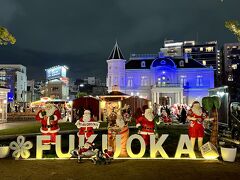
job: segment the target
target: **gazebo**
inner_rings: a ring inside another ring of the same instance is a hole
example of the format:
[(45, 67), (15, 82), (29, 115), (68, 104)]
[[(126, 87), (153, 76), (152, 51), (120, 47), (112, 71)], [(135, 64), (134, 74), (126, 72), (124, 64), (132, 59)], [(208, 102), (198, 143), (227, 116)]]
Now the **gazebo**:
[(100, 120), (106, 121), (106, 113), (103, 112), (111, 113), (110, 112), (113, 107), (116, 108), (121, 108), (122, 106), (122, 101), (125, 99), (129, 98), (130, 96), (121, 92), (117, 91), (113, 91), (105, 95), (99, 96), (100, 100), (100, 111), (101, 117), (100, 115)]

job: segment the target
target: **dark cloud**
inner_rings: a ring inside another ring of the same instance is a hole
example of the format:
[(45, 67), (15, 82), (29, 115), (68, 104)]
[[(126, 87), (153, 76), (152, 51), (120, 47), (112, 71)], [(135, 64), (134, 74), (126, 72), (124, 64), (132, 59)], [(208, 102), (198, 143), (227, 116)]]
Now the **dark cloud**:
[[(113, 46), (116, 39), (117, 39), (126, 58), (128, 57), (131, 52), (140, 53), (157, 53), (162, 44), (164, 39), (187, 40), (192, 40), (197, 38), (202, 42), (214, 40), (218, 40), (220, 44), (236, 41), (235, 37), (228, 31), (224, 27), (224, 21), (230, 19), (240, 19), (239, 9), (240, 5), (240, 1), (236, 0), (201, 0), (124, 0), (91, 0), (85, 1), (70, 0), (0, 0), (0, 25), (6, 26), (17, 38), (16, 46), (0, 48), (0, 62), (19, 63), (27, 65), (30, 78), (40, 77), (44, 77), (44, 73), (43, 68), (58, 64), (66, 64), (70, 66), (71, 74), (73, 78), (86, 75), (99, 75), (104, 78), (106, 71), (106, 60)], [(38, 70), (42, 69), (40, 76), (36, 75), (36, 70)]]

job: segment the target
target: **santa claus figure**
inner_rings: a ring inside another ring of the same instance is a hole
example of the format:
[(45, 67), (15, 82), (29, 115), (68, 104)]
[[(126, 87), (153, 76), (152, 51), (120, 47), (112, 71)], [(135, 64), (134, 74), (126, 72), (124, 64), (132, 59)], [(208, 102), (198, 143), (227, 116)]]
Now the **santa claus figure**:
[(161, 121), (163, 121), (165, 124), (170, 125), (172, 124), (172, 120), (167, 113), (165, 109), (163, 109), (160, 117)]
[(79, 119), (81, 120), (78, 120), (75, 124), (79, 130), (78, 135), (78, 136), (83, 135), (84, 135), (85, 142), (87, 142), (88, 138), (93, 134), (94, 134), (94, 130), (93, 132), (94, 127), (92, 126), (81, 126), (85, 123), (86, 124), (89, 122), (94, 122), (94, 120), (95, 119), (91, 118), (91, 112), (89, 110), (85, 110), (82, 118)]
[(193, 148), (194, 148), (195, 144), (196, 137), (198, 140), (198, 148), (200, 148), (202, 146), (204, 134), (204, 130), (203, 121), (206, 120), (210, 120), (208, 117), (207, 113), (203, 110), (199, 102), (198, 101), (194, 101), (190, 110), (188, 111), (187, 118), (189, 122), (189, 136), (190, 136)]
[(155, 126), (154, 117), (152, 109), (146, 109), (144, 115), (137, 119), (136, 123), (136, 127), (139, 129), (139, 133), (143, 138), (145, 142), (146, 146), (150, 145), (150, 135), (155, 135)]
[(51, 137), (50, 140), (43, 140), (43, 144), (55, 144), (56, 142), (56, 136), (58, 132), (60, 129), (58, 125), (58, 122), (61, 118), (61, 114), (60, 112), (55, 105), (51, 104), (47, 104), (45, 107), (45, 109), (39, 111), (36, 116), (36, 120), (41, 122), (42, 126), (40, 129), (42, 135), (47, 135)]
[(84, 157), (86, 158), (90, 158), (95, 155), (94, 148), (93, 149), (94, 143), (87, 142), (83, 145), (85, 146), (83, 146), (78, 149), (78, 154), (77, 152), (78, 156), (78, 162), (80, 163), (82, 162), (82, 158)]

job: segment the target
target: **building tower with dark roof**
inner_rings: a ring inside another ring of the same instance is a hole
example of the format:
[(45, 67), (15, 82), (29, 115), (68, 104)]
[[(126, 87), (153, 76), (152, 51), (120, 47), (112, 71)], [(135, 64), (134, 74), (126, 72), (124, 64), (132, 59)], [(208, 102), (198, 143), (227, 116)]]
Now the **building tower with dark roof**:
[(125, 85), (125, 65), (126, 61), (124, 58), (123, 54), (120, 49), (118, 45), (117, 40), (110, 55), (107, 61), (108, 66), (107, 83), (108, 88), (108, 92), (111, 92), (115, 90), (122, 91), (124, 91)]

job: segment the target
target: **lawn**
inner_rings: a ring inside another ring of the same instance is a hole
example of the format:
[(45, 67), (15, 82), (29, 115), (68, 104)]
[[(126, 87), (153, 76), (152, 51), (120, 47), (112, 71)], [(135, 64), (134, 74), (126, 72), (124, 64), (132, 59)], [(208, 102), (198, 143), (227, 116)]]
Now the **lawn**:
[[(40, 130), (41, 124), (39, 123), (40, 124), (32, 123), (34, 124), (30, 124), (18, 125), (20, 126), (16, 128), (12, 128), (1, 130), (0, 131), (0, 136), (3, 135), (10, 135), (27, 134), (36, 133), (40, 133), (39, 128)], [(76, 126), (74, 124), (67, 122), (63, 122), (65, 123), (60, 123), (60, 127), (62, 131), (69, 130), (75, 130), (75, 129), (77, 130)]]
[[(19, 127), (15, 128), (17, 127), (1, 130), (0, 131), (0, 136), (7, 135), (14, 135), (27, 134), (36, 133), (40, 133), (39, 128), (40, 130), (41, 125), (40, 123), (38, 124), (34, 123), (32, 124), (27, 124), (19, 125)], [(59, 123), (60, 129), (60, 133), (61, 131), (76, 130), (76, 131), (78, 130), (75, 124), (68, 122), (61, 122), (63, 123)], [(107, 123), (105, 122), (101, 122), (100, 125), (99, 129), (106, 129), (107, 125)], [(128, 125), (130, 126), (135, 126), (135, 122), (133, 122)]]

